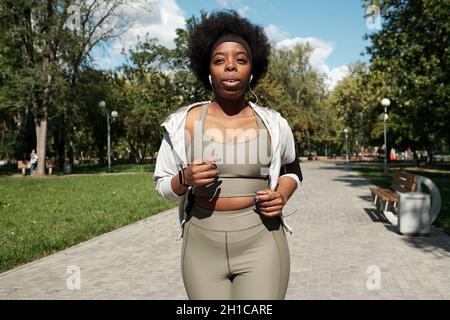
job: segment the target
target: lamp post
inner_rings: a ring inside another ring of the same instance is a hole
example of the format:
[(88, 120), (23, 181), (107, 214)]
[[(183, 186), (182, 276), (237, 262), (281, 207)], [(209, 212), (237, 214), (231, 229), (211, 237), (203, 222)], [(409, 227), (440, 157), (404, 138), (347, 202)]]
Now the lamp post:
[(361, 156), (360, 160), (362, 161), (364, 153), (364, 149), (363, 126), (363, 119), (364, 115), (362, 111), (359, 113), (360, 119), (360, 128), (359, 133), (360, 137), (359, 139), (360, 145), (359, 149)]
[(388, 98), (384, 98), (383, 100), (382, 98), (381, 104), (384, 108), (384, 113), (381, 115), (384, 122), (384, 143), (385, 147), (384, 162), (384, 175), (387, 176), (387, 159), (388, 155), (387, 154), (388, 150), (387, 145), (387, 135), (386, 122), (388, 119), (387, 108), (390, 106), (391, 102)]
[(106, 102), (104, 101), (100, 101), (99, 103), (99, 107), (104, 110), (105, 110), (107, 117), (107, 136), (108, 156), (108, 172), (111, 172), (111, 147), (110, 128), (110, 124), (115, 121), (115, 120), (118, 116), (118, 115), (117, 111), (112, 111), (110, 115), (108, 108), (107, 110), (106, 106)]
[(349, 162), (348, 149), (348, 133), (349, 131), (346, 127), (344, 130), (345, 135), (346, 147), (346, 160), (347, 164)]

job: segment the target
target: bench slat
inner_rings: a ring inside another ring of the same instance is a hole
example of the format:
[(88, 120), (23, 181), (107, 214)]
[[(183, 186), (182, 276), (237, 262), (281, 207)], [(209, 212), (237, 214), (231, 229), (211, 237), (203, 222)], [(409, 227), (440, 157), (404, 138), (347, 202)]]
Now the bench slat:
[(27, 162), (21, 161), (17, 161), (18, 170), (19, 169), (28, 169), (29, 167), (29, 163)]
[(394, 192), (390, 190), (386, 189), (378, 188), (372, 188), (371, 191), (372, 193), (377, 195), (378, 197), (384, 201), (394, 201), (394, 202), (398, 201), (398, 195)]
[(399, 185), (394, 185), (393, 189), (400, 192), (414, 192), (416, 188), (415, 189), (415, 184), (411, 186)]
[(391, 186), (391, 189), (401, 192), (412, 192), (416, 191), (416, 176), (412, 174), (398, 170), (394, 173), (394, 175), (393, 182)]

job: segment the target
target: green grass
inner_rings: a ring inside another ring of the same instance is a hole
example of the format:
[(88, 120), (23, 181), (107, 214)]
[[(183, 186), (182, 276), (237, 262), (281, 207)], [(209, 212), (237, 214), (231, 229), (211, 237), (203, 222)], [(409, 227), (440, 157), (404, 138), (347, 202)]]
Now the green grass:
[[(134, 172), (132, 173), (141, 172), (153, 172), (154, 170), (155, 164), (113, 164), (112, 167), (112, 173), (127, 173)], [(75, 166), (74, 165), (73, 174), (80, 174), (101, 173), (106, 173), (107, 169), (107, 166), (101, 165), (84, 164)]]
[[(441, 194), (442, 204), (440, 213), (433, 225), (441, 229), (450, 235), (450, 172), (445, 170), (433, 170), (409, 167), (401, 169), (409, 172), (430, 178), (436, 185), (438, 187)], [(370, 180), (372, 184), (382, 187), (387, 188), (391, 186), (393, 177), (392, 168), (389, 173), (388, 178), (384, 177), (383, 170), (378, 168), (370, 167), (357, 167), (356, 169), (361, 175)]]
[(19, 265), (53, 253), (128, 224), (135, 222), (159, 212), (177, 205), (179, 201), (166, 201), (157, 196), (152, 179), (152, 173), (138, 173), (134, 174), (110, 175), (97, 174), (89, 175), (77, 175), (41, 178), (23, 177), (0, 177), (0, 273)]
[[(149, 164), (112, 164), (112, 173), (145, 172), (154, 172), (155, 163)], [(91, 164), (74, 165), (72, 174), (86, 174), (107, 173), (107, 165)], [(0, 176), (21, 175), (22, 171), (18, 169), (16, 165), (4, 165), (0, 167)], [(55, 175), (63, 175), (63, 169), (58, 168), (54, 168), (52, 174)], [(27, 169), (25, 174), (29, 175), (29, 169)]]

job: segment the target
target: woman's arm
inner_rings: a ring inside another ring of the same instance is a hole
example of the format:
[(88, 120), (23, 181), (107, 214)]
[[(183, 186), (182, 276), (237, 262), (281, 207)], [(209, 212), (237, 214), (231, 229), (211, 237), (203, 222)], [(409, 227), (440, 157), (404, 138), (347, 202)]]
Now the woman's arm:
[(183, 186), (185, 185), (180, 184), (179, 177), (178, 175), (174, 176), (173, 176), (171, 180), (171, 187), (174, 193), (180, 196), (184, 195), (187, 190), (188, 190), (188, 186)]
[(278, 183), (276, 189), (277, 192), (280, 193), (281, 197), (283, 201), (283, 206), (285, 205), (297, 188), (297, 182), (289, 176), (285, 176), (278, 179)]

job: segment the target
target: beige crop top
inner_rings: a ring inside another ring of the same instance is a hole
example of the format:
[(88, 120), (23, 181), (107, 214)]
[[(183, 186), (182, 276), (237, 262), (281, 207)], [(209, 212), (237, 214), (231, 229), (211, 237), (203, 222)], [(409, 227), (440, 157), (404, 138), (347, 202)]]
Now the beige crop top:
[(201, 136), (194, 133), (194, 137), (187, 149), (187, 155), (190, 155), (189, 163), (196, 159), (217, 155), (219, 159), (216, 164), (219, 171), (218, 178), (212, 184), (205, 186), (194, 186), (192, 192), (195, 196), (212, 198), (221, 197), (253, 196), (257, 191), (268, 187), (269, 172), (271, 155), (271, 142), (268, 131), (260, 117), (254, 112), (259, 129), (256, 137), (247, 141), (231, 143), (225, 142), (215, 141), (205, 134), (204, 130), (204, 125), (207, 112), (208, 104), (202, 106), (200, 122)]

